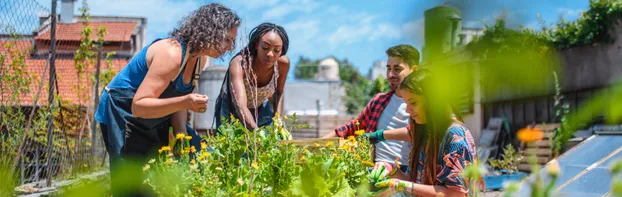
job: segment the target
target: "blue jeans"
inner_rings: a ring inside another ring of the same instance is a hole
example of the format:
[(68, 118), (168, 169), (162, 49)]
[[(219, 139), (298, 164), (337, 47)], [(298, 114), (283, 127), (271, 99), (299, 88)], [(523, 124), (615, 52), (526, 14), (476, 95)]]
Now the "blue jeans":
[[(273, 122), (272, 118), (274, 117), (275, 113), (271, 104), (269, 100), (265, 100), (261, 105), (256, 108), (250, 108), (249, 110), (255, 121), (256, 118), (257, 122), (256, 123), (258, 127), (267, 126), (272, 126)], [(235, 109), (231, 109), (230, 105), (226, 104), (222, 104), (215, 107), (220, 107), (219, 111), (221, 117), (216, 117), (217, 119), (216, 124), (216, 128), (220, 127), (222, 123), (220, 118), (222, 117), (229, 121), (230, 117), (229, 114), (231, 114), (237, 119), (241, 120), (240, 116), (236, 112), (235, 114)], [(257, 111), (257, 115), (256, 117), (255, 111)]]

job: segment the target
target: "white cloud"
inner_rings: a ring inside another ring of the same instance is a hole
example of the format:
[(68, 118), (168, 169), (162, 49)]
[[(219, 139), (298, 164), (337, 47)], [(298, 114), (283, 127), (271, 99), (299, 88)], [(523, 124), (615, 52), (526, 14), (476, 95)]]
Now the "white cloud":
[(378, 17), (372, 15), (366, 16), (361, 16), (357, 17), (363, 19), (356, 23), (344, 25), (341, 26), (329, 34), (326, 39), (330, 48), (334, 49), (341, 45), (362, 42), (367, 42), (379, 40), (385, 40), (387, 41), (403, 39), (413, 39), (422, 42), (424, 34), (424, 22), (423, 18), (418, 19), (399, 24), (383, 23), (375, 23), (374, 19)]
[(558, 12), (564, 16), (565, 17), (577, 17), (581, 15), (585, 10), (581, 9), (574, 9), (576, 10), (565, 8), (558, 8)]
[(331, 14), (339, 14), (339, 13), (341, 10), (341, 8), (337, 5), (333, 5), (329, 7), (326, 11)]
[(279, 5), (272, 7), (268, 11), (264, 12), (262, 16), (262, 20), (266, 21), (278, 19), (288, 15), (292, 13), (300, 12), (309, 13), (313, 11), (318, 7), (319, 7), (319, 3), (315, 1), (307, 0), (290, 0)]

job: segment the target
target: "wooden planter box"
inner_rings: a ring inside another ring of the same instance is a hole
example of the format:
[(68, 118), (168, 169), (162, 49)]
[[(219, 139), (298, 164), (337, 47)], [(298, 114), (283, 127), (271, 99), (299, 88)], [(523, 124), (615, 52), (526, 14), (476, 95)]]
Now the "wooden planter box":
[[(339, 147), (343, 146), (346, 142), (346, 140), (342, 138), (338, 137), (334, 137), (330, 138), (318, 138), (299, 140), (284, 140), (280, 142), (283, 143), (291, 143), (298, 147), (302, 147), (307, 146), (307, 149), (312, 152), (318, 151), (321, 148), (325, 148), (327, 143), (331, 142), (338, 147)], [(317, 148), (316, 146), (317, 143)]]

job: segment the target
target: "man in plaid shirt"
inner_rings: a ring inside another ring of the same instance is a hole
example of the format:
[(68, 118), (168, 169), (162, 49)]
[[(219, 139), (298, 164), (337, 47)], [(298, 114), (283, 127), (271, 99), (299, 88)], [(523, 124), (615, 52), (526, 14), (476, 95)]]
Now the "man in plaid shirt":
[(420, 56), (418, 50), (410, 45), (401, 44), (390, 48), (385, 52), (388, 55), (386, 76), (390, 83), (391, 91), (377, 94), (367, 105), (357, 118), (335, 129), (335, 132), (329, 134), (323, 137), (341, 137), (346, 138), (355, 134), (356, 131), (361, 130), (365, 132), (374, 132), (376, 138), (380, 138), (375, 145), (375, 159), (376, 165), (383, 162), (387, 162), (400, 165), (400, 169), (404, 170), (408, 169), (409, 154), (411, 146), (410, 142), (391, 140), (384, 140), (383, 134), (382, 130), (399, 129), (407, 132), (406, 128), (409, 122), (409, 115), (406, 111), (406, 105), (402, 99), (395, 95), (395, 91), (404, 78), (413, 71), (417, 70)]

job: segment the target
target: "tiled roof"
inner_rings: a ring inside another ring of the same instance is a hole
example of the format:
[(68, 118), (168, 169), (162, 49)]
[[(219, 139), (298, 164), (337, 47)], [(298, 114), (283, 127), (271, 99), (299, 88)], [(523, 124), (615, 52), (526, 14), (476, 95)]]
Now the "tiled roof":
[[(137, 24), (136, 22), (90, 22), (90, 26), (93, 27), (93, 31), (91, 35), (91, 39), (97, 39), (96, 30), (101, 26), (106, 27), (108, 33), (104, 38), (104, 40), (114, 42), (125, 42), (129, 41), (133, 31)], [(82, 22), (78, 22), (76, 23), (67, 24), (63, 23), (58, 23), (56, 29), (56, 36), (57, 40), (62, 41), (79, 41), (81, 37), (81, 33), (85, 26)], [(40, 34), (35, 37), (36, 40), (50, 40), (50, 26), (47, 26)]]
[[(89, 102), (88, 98), (91, 98), (92, 94), (90, 82), (95, 70), (95, 65), (92, 65), (79, 79), (76, 73), (73, 59), (56, 59), (55, 63), (60, 95), (63, 99), (68, 101), (73, 104), (80, 104), (78, 92), (76, 89), (79, 81), (80, 86), (87, 89), (81, 92), (87, 95), (83, 95), (84, 100), (81, 104), (85, 105)], [(28, 106), (32, 105), (40, 83), (41, 77), (44, 73), (47, 61), (45, 58), (32, 58), (27, 55), (25, 60), (26, 70), (31, 77), (30, 92), (20, 96), (21, 104)], [(49, 74), (46, 70), (46, 75), (44, 79), (43, 87), (39, 96), (38, 105), (47, 105), (48, 81)], [(127, 64), (130, 59), (112, 59), (112, 69), (117, 71)], [(15, 46), (20, 49), (26, 49), (31, 48), (32, 45), (30, 40), (19, 40), (15, 42)], [(10, 97), (11, 90), (4, 89), (2, 92), (3, 99)], [(9, 57), (5, 48), (4, 47), (0, 47), (0, 54)], [(11, 42), (13, 41), (0, 40), (0, 46), (4, 46), (5, 42)], [(107, 67), (102, 59), (101, 66), (102, 70)], [(5, 64), (12, 62), (9, 58), (5, 58)]]

